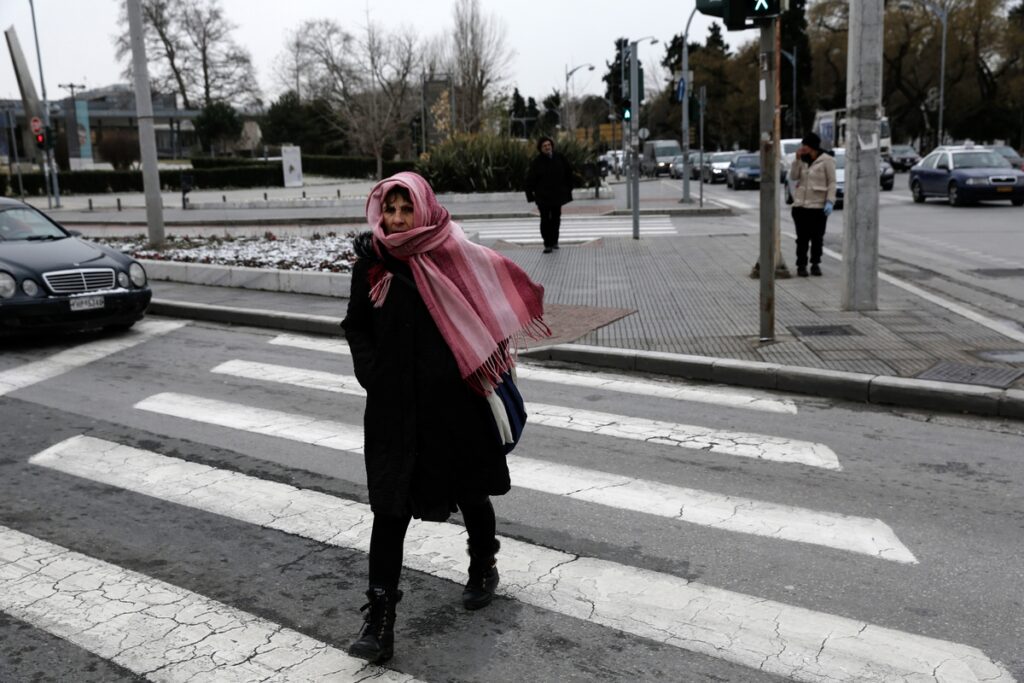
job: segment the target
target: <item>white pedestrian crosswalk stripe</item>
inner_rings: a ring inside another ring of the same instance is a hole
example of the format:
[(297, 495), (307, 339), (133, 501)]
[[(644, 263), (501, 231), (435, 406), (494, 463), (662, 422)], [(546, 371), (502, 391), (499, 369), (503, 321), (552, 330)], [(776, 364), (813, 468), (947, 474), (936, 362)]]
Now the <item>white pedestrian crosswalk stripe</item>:
[[(656, 398), (695, 402), (783, 414), (797, 414), (798, 410), (795, 402), (790, 399), (779, 398), (766, 392), (722, 386), (697, 385), (678, 382), (661, 382), (599, 372), (574, 372), (539, 367), (521, 363), (517, 367), (517, 376), (521, 379), (605, 390), (620, 393), (627, 393)], [(278, 335), (268, 343), (340, 355), (351, 355), (345, 340), (307, 337), (296, 335)]]
[[(566, 407), (527, 402), (526, 409), (533, 424), (613, 437), (742, 457), (801, 464), (835, 470), (842, 470), (838, 458), (830, 448), (822, 444), (753, 433), (730, 431)], [(364, 396), (365, 392), (353, 377), (276, 365), (234, 360), (218, 365), (211, 372), (334, 392)]]
[[(915, 557), (899, 540), (891, 529), (879, 520), (836, 514), (712, 493), (517, 456), (508, 459), (512, 480), (516, 486), (627, 510), (666, 517), (713, 528), (829, 547), (903, 563), (916, 563)], [(229, 402), (177, 394), (157, 394), (138, 403), (136, 408), (180, 418), (362, 454), (363, 432), (359, 426), (324, 420), (315, 420), (294, 414), (255, 408)], [(250, 375), (258, 378), (266, 370)], [(330, 373), (315, 373), (316, 378)]]
[[(606, 237), (632, 236), (633, 232), (632, 220), (631, 216), (563, 216), (560, 225), (560, 242), (564, 243), (590, 240)], [(460, 223), (465, 231), (478, 233), (481, 239), (490, 240), (503, 240), (523, 244), (536, 244), (542, 242), (539, 231), (539, 218), (520, 218), (516, 219), (499, 219), (473, 220)], [(645, 236), (665, 235), (677, 235), (679, 231), (673, 226), (670, 216), (642, 216), (640, 220), (640, 231)]]
[(148, 320), (137, 323), (132, 330), (117, 336), (79, 344), (41, 360), (28, 363), (0, 372), (0, 396), (51, 379), (74, 369), (145, 342), (157, 336), (169, 333), (186, 325), (184, 321), (155, 321)]
[[(502, 582), (498, 592), (523, 603), (799, 681), (931, 680), (958, 681), (1013, 681), (1008, 671), (974, 647), (910, 633), (700, 584), (675, 576), (502, 538)], [(373, 513), (364, 504), (210, 467), (87, 436), (67, 439), (30, 458), (33, 464), (111, 486), (321, 542), (367, 552)], [(413, 523), (406, 539), (405, 566), (458, 583), (465, 579), (465, 531), (455, 524)], [(27, 555), (30, 568), (15, 567), (14, 583), (40, 570), (32, 556), (46, 554), (46, 549), (19, 550), (30, 542), (19, 536), (0, 535), (0, 552), (17, 560)], [(53, 594), (54, 580), (88, 577), (72, 567), (37, 587)], [(10, 580), (12, 563), (0, 563), (0, 578)], [(9, 600), (17, 591), (0, 591)], [(34, 595), (28, 603), (39, 604)]]
[(251, 614), (171, 584), (90, 557), (0, 525), (0, 610), (151, 680), (175, 682), (214, 681), (275, 681), (377, 680), (398, 683), (416, 681), (411, 676), (370, 665), (320, 641)]

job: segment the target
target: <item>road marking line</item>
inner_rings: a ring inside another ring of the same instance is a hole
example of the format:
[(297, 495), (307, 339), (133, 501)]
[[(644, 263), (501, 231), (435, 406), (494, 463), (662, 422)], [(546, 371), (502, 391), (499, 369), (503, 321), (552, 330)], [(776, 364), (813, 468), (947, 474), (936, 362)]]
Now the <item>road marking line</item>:
[[(659, 642), (800, 681), (926, 680), (1012, 682), (1010, 673), (972, 646), (931, 638), (688, 581), (680, 577), (555, 550), (503, 537), (499, 593), (527, 604)], [(64, 440), (29, 459), (34, 464), (182, 505), (326, 543), (367, 553), (373, 516), (367, 505), (88, 437), (80, 436)], [(406, 537), (404, 563), (407, 567), (459, 583), (465, 580), (465, 530), (457, 525), (413, 522)]]
[[(517, 456), (508, 461), (515, 486), (604, 505), (724, 530), (823, 546), (903, 563), (917, 563), (916, 558), (899, 540), (891, 528), (880, 520), (823, 512), (713, 493)], [(354, 453), (361, 453), (365, 435), (359, 426), (337, 422), (314, 421), (296, 414), (253, 408), (239, 404), (176, 394), (158, 394), (136, 404), (136, 408), (198, 422), (262, 434)], [(358, 386), (327, 390), (362, 395)], [(317, 373), (322, 381), (329, 381), (329, 373)]]
[[(526, 408), (532, 423), (552, 427), (646, 442), (750, 458), (796, 463), (836, 470), (842, 469), (837, 456), (830, 448), (822, 444), (753, 433), (713, 429), (704, 427), (531, 402), (526, 402)], [(216, 366), (211, 372), (314, 389), (361, 396), (366, 393), (351, 376), (270, 364), (233, 360)]]
[(235, 681), (289, 680), (293, 681), (356, 680), (415, 681), (411, 676), (369, 665), (331, 646), (257, 616), (165, 582), (90, 557), (0, 525), (0, 610), (136, 673), (160, 681), (230, 680)]
[[(583, 387), (676, 400), (698, 402), (784, 414), (797, 414), (798, 410), (796, 403), (789, 399), (779, 399), (767, 393), (721, 386), (686, 385), (633, 378), (626, 375), (607, 373), (574, 372), (550, 369), (521, 364), (517, 368), (517, 377), (537, 381)], [(281, 334), (269, 341), (272, 344), (341, 355), (351, 355), (346, 341), (338, 339), (309, 337), (298, 335)]]
[(362, 453), (364, 441), (362, 428), (342, 423), (273, 410), (263, 409), (190, 395), (173, 393), (159, 393), (134, 404), (135, 408), (151, 412), (234, 429), (340, 450)]
[(83, 343), (40, 360), (24, 364), (18, 367), (0, 372), (0, 396), (45, 381), (113, 354), (135, 346), (156, 337), (177, 330), (189, 323), (182, 321), (156, 321), (148, 320), (137, 323), (130, 331), (116, 337)]

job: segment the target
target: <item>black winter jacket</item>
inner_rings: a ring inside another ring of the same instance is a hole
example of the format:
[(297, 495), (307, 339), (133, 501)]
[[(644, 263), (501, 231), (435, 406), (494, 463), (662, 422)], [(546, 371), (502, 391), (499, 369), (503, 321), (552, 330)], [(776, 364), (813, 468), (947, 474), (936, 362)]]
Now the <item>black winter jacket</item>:
[(573, 171), (567, 159), (556, 150), (551, 157), (539, 153), (531, 162), (526, 181), (526, 191), (527, 201), (534, 202), (542, 206), (561, 206), (572, 201)]
[[(504, 454), (498, 442), (488, 401), (471, 391), (461, 378), (455, 358), (421, 298), (407, 264), (387, 255), (380, 261), (372, 247), (372, 233), (364, 232), (355, 239), (356, 256), (347, 313), (342, 325), (350, 347), (357, 379), (368, 392), (364, 417), (366, 469), (371, 509), (376, 513), (413, 516), (430, 521), (444, 521), (455, 508), (456, 500), (503, 494), (510, 490), (510, 475)], [(369, 298), (369, 270), (378, 262), (395, 274), (382, 307), (374, 308)]]

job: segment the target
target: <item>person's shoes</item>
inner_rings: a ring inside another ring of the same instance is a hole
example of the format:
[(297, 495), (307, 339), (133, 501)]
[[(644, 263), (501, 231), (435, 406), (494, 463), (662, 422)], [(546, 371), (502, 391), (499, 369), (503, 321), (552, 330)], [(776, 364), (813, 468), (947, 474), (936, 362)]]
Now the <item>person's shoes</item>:
[(551, 247), (555, 250), (559, 250), (560, 248), (558, 244), (556, 244)]
[(487, 606), (492, 602), (499, 580), (495, 556), (500, 547), (500, 543), (497, 539), (493, 539), (482, 548), (475, 548), (470, 544), (467, 551), (470, 557), (469, 578), (462, 595), (464, 607), (468, 610), (476, 610)]
[(547, 254), (552, 253), (553, 249), (550, 247), (544, 247), (543, 252), (545, 254)]
[(799, 266), (797, 270), (797, 275), (800, 277), (808, 277), (808, 272), (805, 266)]
[(812, 264), (810, 270), (811, 275), (818, 276), (822, 276), (822, 272), (818, 264)]
[(366, 613), (359, 638), (348, 647), (348, 654), (375, 664), (381, 664), (391, 659), (394, 652), (394, 629), (397, 603), (402, 599), (403, 594), (401, 590), (391, 590), (373, 586), (366, 594), (369, 602), (360, 609)]

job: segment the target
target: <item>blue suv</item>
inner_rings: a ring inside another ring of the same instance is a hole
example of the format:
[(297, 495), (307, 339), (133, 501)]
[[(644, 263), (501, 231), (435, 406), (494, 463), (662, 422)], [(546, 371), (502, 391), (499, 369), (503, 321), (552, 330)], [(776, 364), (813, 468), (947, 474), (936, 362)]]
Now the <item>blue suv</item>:
[(994, 151), (982, 147), (965, 146), (961, 147), (939, 147), (909, 170), (909, 185), (915, 202), (922, 203), (929, 196), (945, 197), (950, 205), (957, 206), (982, 200), (1008, 200), (1015, 206), (1024, 206), (1024, 171), (1013, 168), (1005, 158)]

